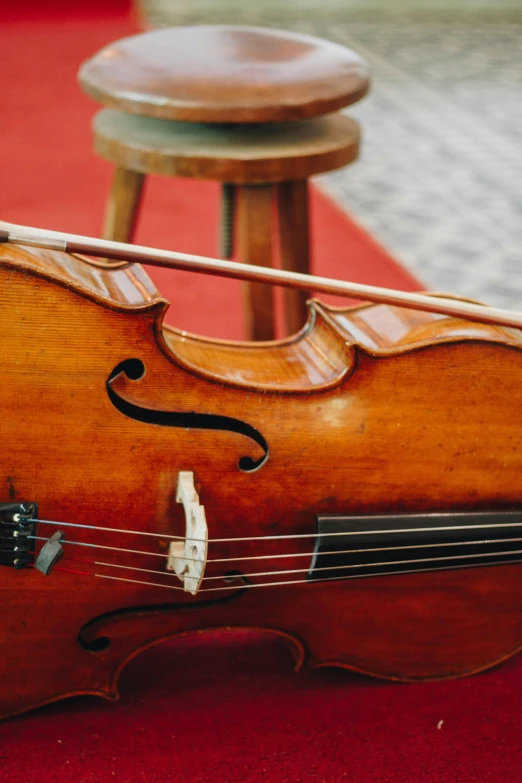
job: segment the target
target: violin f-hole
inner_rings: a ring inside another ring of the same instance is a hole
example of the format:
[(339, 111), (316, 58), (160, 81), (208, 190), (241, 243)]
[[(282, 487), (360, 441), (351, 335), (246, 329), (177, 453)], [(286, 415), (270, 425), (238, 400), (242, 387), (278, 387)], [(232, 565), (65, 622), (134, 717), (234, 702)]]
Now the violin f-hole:
[(138, 405), (126, 399), (115, 390), (112, 385), (115, 378), (123, 372), (129, 380), (138, 381), (146, 375), (146, 367), (140, 359), (130, 358), (118, 364), (110, 374), (106, 386), (108, 395), (111, 402), (120, 413), (136, 421), (148, 424), (186, 429), (195, 429), (223, 431), (244, 435), (252, 440), (262, 449), (263, 453), (261, 457), (256, 459), (248, 455), (242, 456), (238, 462), (238, 467), (241, 471), (248, 472), (256, 471), (265, 464), (269, 456), (269, 450), (267, 442), (262, 433), (248, 423), (238, 419), (217, 414), (149, 409)]

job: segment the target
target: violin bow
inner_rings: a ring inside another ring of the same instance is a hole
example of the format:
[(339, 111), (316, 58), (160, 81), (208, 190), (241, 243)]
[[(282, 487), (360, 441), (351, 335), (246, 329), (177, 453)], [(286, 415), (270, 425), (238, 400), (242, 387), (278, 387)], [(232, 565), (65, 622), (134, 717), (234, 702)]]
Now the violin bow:
[(237, 262), (119, 242), (11, 224), (1, 221), (0, 226), (0, 243), (37, 247), (63, 252), (80, 254), (165, 268), (196, 272), (257, 283), (262, 283), (348, 297), (369, 302), (392, 305), (457, 317), (482, 323), (518, 328), (522, 328), (522, 313), (435, 295), (420, 294), (277, 269), (248, 265)]

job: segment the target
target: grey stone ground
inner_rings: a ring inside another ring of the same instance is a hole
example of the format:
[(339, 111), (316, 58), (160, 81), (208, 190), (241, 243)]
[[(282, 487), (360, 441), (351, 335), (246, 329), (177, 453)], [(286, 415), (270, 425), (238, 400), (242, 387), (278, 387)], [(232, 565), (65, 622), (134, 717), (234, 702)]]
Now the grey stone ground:
[(222, 0), (199, 12), (196, 3), (145, 0), (146, 11), (153, 23), (160, 25), (210, 22), (256, 24), (306, 32), (348, 45), (369, 60), (373, 73), (373, 89), (364, 102), (348, 110), (363, 124), (364, 142), (361, 160), (352, 167), (319, 178), (318, 183), (431, 289), (467, 295), (495, 305), (522, 309), (522, 13), (414, 16), (353, 13), (318, 11), (297, 18), (295, 14), (267, 12), (246, 2), (241, 11), (227, 8), (227, 0)]

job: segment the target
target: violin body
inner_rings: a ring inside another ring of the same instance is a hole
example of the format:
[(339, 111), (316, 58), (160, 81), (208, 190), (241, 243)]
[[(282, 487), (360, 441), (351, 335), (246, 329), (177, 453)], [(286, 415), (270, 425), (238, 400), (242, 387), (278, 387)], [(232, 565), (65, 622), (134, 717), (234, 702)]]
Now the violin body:
[[(271, 344), (233, 344), (189, 336), (162, 325), (167, 306), (139, 265), (106, 265), (59, 253), (4, 248), (0, 249), (2, 380), (0, 387), (0, 502), (38, 504), (34, 556), (57, 529), (65, 532), (64, 557), (46, 576), (33, 566), (0, 565), (0, 717), (6, 717), (71, 695), (90, 694), (116, 699), (118, 677), (125, 664), (142, 650), (176, 636), (221, 628), (256, 628), (279, 634), (289, 642), (297, 667), (334, 665), (392, 680), (411, 681), (462, 676), (486, 669), (514, 654), (522, 645), (522, 566), (516, 524), (496, 558), (476, 564), (473, 555), (427, 571), (420, 562), (397, 573), (382, 570), (358, 576), (357, 567), (345, 563), (323, 582), (319, 570), (310, 581), (320, 519), (361, 518), (364, 531), (386, 516), (418, 531), (422, 515), (512, 513), (522, 508), (522, 335), (515, 330), (373, 304), (337, 310), (313, 301), (307, 326), (295, 337)], [(206, 514), (209, 542), (202, 589), (193, 596), (164, 565), (171, 536), (183, 537), (186, 517), (176, 498), (176, 478), (181, 471), (191, 472)], [(371, 564), (391, 562), (386, 543), (374, 536), (382, 552)]]

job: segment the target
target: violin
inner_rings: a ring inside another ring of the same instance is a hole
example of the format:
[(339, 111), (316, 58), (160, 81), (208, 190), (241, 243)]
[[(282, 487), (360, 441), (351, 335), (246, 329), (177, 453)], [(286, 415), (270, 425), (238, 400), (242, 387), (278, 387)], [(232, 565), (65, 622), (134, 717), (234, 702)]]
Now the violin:
[[(408, 682), (466, 676), (493, 667), (522, 647), (522, 316), (457, 299), (390, 291), (306, 276), (112, 243), (3, 226), (0, 237), (2, 383), (0, 387), (0, 605), (0, 716), (4, 718), (72, 695), (89, 694), (116, 700), (119, 673), (138, 652), (176, 636), (222, 628), (262, 629), (282, 636), (292, 652), (297, 667), (337, 666), (385, 679)], [(310, 301), (308, 322), (298, 334), (270, 343), (234, 343), (193, 336), (163, 323), (167, 307), (137, 258), (149, 264), (198, 266), (216, 273), (304, 287), (376, 300), (340, 308)]]

